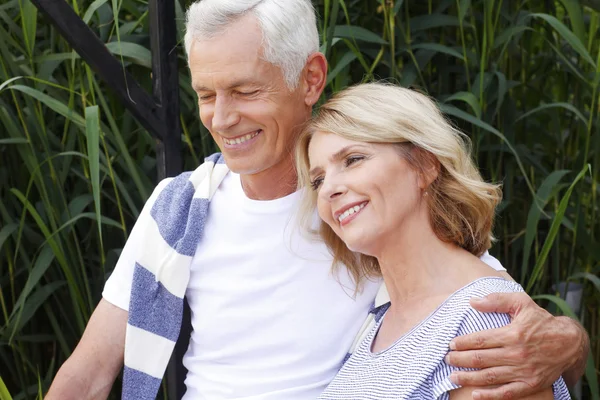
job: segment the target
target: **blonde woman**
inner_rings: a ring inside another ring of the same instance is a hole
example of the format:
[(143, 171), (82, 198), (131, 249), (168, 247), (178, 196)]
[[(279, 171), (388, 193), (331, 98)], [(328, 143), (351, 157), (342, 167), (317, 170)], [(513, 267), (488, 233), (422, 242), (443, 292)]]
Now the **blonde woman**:
[[(306, 191), (305, 215), (308, 222), (315, 206), (322, 221), (319, 232), (334, 256), (334, 267), (346, 266), (356, 282), (358, 291), (365, 278), (383, 276), (391, 301), (378, 311), (376, 324), (322, 395), (320, 399), (471, 399), (474, 387), (460, 387), (451, 382), (450, 376), (455, 369), (444, 361), (451, 338), (481, 330), (501, 327), (510, 323), (508, 314), (481, 314), (470, 307), (469, 298), (476, 296), (482, 297), (494, 292), (516, 292), (524, 290), (516, 283), (505, 279), (478, 258), (491, 246), (494, 211), (501, 197), (500, 186), (484, 182), (472, 160), (466, 138), (446, 121), (433, 101), (423, 94), (392, 85), (371, 83), (352, 87), (336, 95), (322, 107), (319, 114), (309, 124), (298, 142), (297, 159), (300, 185), (312, 188)], [(550, 389), (528, 398), (535, 399), (569, 399), (568, 391), (561, 377)]]

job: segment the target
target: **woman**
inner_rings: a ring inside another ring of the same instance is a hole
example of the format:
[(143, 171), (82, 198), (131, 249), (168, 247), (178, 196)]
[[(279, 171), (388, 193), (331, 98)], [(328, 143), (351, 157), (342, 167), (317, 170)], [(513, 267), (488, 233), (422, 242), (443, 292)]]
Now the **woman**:
[[(474, 388), (457, 386), (449, 380), (454, 368), (443, 361), (451, 339), (474, 331), (504, 326), (510, 322), (507, 314), (479, 314), (468, 305), (472, 296), (484, 296), (493, 292), (514, 292), (523, 290), (516, 282), (506, 280), (478, 259), (490, 246), (493, 239), (491, 232), (495, 208), (502, 196), (499, 186), (484, 182), (472, 161), (466, 138), (446, 121), (433, 101), (417, 92), (391, 85), (371, 83), (356, 86), (339, 93), (326, 103), (301, 136), (297, 150), (299, 185), (313, 189), (305, 191), (305, 220), (308, 227), (315, 205), (322, 220), (320, 234), (334, 255), (334, 267), (346, 266), (360, 289), (361, 282), (370, 277), (383, 276), (391, 301), (379, 310), (376, 324), (322, 395), (320, 399), (471, 399)], [(561, 378), (550, 389), (530, 399), (566, 399), (570, 396)]]

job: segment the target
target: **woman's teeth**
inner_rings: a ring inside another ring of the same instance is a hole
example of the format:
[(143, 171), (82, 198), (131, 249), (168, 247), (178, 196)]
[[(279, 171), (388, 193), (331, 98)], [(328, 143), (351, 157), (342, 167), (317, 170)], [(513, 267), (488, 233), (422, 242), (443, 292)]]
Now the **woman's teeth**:
[(364, 208), (367, 203), (367, 202), (351, 207), (348, 209), (338, 217), (339, 222), (341, 222), (349, 216), (360, 211), (363, 207)]

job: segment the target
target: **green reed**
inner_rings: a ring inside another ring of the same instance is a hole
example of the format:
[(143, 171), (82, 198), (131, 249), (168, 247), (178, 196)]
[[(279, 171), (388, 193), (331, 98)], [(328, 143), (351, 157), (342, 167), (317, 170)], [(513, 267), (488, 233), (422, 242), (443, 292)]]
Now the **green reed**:
[[(600, 6), (599, 1), (431, 0), (417, 2), (384, 0), (316, 0), (323, 51), (331, 63), (325, 97), (353, 83), (380, 78), (425, 91), (437, 99), (448, 116), (471, 137), (476, 158), (485, 178), (504, 184), (504, 199), (500, 206), (495, 231), (498, 241), (491, 251), (540, 304), (554, 312), (577, 317), (588, 330), (593, 344), (583, 385), (583, 398), (599, 399), (600, 333), (600, 258), (598, 210), (600, 135)], [(29, 0), (7, 0), (0, 5), (0, 313), (0, 399), (40, 399), (59, 366), (73, 350), (101, 294), (104, 280), (113, 268), (132, 225), (156, 181), (154, 142), (90, 69), (42, 17)], [(69, 3), (148, 91), (151, 87), (147, 5), (144, 1), (83, 0)], [(181, 112), (186, 169), (191, 169), (216, 148), (200, 122), (183, 50), (179, 45)], [(585, 284), (581, 311), (576, 316), (552, 286), (563, 281)], [(176, 3), (181, 41), (186, 3)]]

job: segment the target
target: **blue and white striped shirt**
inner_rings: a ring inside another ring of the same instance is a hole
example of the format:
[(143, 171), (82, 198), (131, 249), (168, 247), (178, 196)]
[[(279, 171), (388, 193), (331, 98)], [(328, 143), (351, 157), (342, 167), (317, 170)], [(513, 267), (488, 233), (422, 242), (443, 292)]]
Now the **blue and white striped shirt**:
[[(507, 314), (491, 313), (481, 313), (470, 307), (469, 300), (473, 297), (482, 297), (495, 292), (523, 292), (522, 287), (516, 283), (495, 277), (488, 277), (479, 279), (460, 289), (443, 302), (432, 314), (397, 340), (394, 344), (385, 350), (374, 354), (371, 350), (373, 342), (390, 303), (381, 306), (376, 315), (377, 323), (343, 366), (336, 377), (318, 399), (362, 400), (375, 399), (449, 399), (448, 392), (459, 387), (451, 382), (449, 378), (451, 373), (459, 369), (445, 363), (444, 358), (449, 349), (449, 343), (454, 337), (478, 331), (502, 327), (510, 323), (510, 318)], [(561, 377), (553, 386), (555, 399), (570, 399), (569, 392)]]

